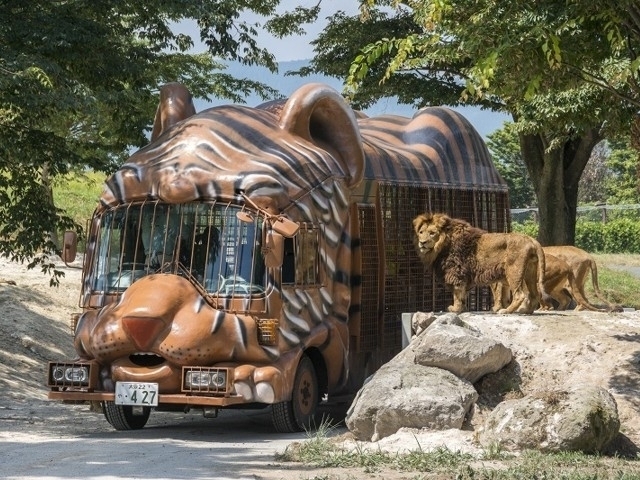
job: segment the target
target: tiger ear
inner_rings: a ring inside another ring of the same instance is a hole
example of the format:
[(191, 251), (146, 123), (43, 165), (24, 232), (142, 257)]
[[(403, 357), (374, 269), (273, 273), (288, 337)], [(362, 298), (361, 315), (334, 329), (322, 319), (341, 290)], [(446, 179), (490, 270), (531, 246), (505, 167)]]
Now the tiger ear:
[(161, 88), (160, 93), (160, 102), (156, 112), (151, 138), (152, 141), (159, 137), (163, 132), (173, 125), (195, 114), (195, 109), (191, 95), (188, 89), (184, 85), (177, 83), (168, 83)]
[(279, 124), (281, 128), (305, 139), (324, 149), (331, 148), (334, 154), (339, 155), (336, 159), (349, 177), (347, 182), (350, 187), (356, 187), (362, 180), (364, 168), (364, 152), (358, 124), (354, 112), (347, 104), (343, 97), (334, 89), (326, 85), (318, 83), (310, 83), (300, 88), (292, 94), (283, 107), (280, 116)]

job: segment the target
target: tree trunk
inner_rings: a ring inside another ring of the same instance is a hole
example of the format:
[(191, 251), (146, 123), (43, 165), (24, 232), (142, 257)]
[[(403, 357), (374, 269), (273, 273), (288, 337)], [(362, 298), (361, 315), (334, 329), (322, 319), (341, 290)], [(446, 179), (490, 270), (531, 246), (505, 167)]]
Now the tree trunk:
[[(45, 192), (45, 197), (49, 204), (46, 208), (52, 210), (50, 211), (55, 211), (55, 204), (53, 194), (52, 183), (49, 172), (49, 164), (44, 162), (42, 169), (41, 178), (42, 186)], [(54, 227), (49, 233), (50, 240), (55, 246), (58, 250), (60, 247), (60, 243), (59, 236), (57, 231)], [(47, 252), (50, 253), (56, 253), (54, 252)]]
[(568, 140), (561, 146), (550, 149), (546, 134), (528, 135), (520, 135), (522, 156), (532, 180), (538, 201), (539, 223), (538, 241), (543, 245), (573, 245), (575, 241), (575, 229), (578, 189), (579, 180), (595, 145), (602, 139), (596, 128), (585, 132), (583, 136)]

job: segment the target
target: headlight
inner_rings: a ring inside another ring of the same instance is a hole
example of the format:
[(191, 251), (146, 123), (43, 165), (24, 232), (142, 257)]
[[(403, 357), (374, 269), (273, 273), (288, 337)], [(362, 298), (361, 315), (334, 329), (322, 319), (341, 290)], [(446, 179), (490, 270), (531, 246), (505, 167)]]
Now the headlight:
[(227, 389), (227, 383), (228, 373), (227, 369), (194, 367), (184, 367), (183, 374), (184, 382), (183, 391), (196, 391), (205, 392), (224, 393)]
[(51, 363), (49, 373), (49, 386), (88, 386), (90, 377), (89, 366), (87, 365), (71, 364)]

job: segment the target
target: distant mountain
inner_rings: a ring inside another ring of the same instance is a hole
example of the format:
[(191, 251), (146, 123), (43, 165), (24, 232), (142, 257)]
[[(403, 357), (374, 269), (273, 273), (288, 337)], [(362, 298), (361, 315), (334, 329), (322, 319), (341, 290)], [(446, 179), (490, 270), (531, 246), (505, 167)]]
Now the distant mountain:
[[(236, 77), (257, 79), (275, 88), (287, 97), (304, 84), (315, 82), (325, 83), (339, 91), (343, 90), (341, 82), (333, 78), (320, 75), (314, 75), (306, 77), (292, 76), (286, 76), (285, 72), (298, 70), (307, 64), (309, 60), (297, 60), (299, 61), (280, 62), (279, 67), (279, 73), (274, 75), (263, 67), (248, 67), (236, 63), (230, 64), (226, 72)], [(464, 115), (480, 133), (484, 137), (496, 130), (501, 128), (504, 122), (511, 120), (508, 116), (503, 114), (480, 109), (479, 107), (452, 107), (457, 111)], [(399, 104), (395, 98), (387, 98), (378, 102), (370, 108), (363, 111), (370, 116), (375, 116), (383, 114), (392, 114), (410, 117), (415, 113), (415, 108), (408, 105)], [(197, 111), (214, 106), (230, 103), (226, 100), (217, 99), (210, 102), (196, 100), (195, 104)], [(249, 95), (245, 100), (247, 105), (253, 106), (264, 102), (257, 95)]]

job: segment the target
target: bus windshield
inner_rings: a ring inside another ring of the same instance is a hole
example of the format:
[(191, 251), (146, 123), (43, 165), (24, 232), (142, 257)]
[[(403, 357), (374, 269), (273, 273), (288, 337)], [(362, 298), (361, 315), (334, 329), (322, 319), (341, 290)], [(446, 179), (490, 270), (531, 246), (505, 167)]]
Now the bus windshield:
[(112, 292), (121, 292), (139, 278), (154, 273), (173, 273), (185, 276), (196, 282), (209, 294), (226, 295), (247, 295), (264, 293), (265, 281), (265, 265), (261, 250), (261, 239), (262, 219), (257, 214), (251, 223), (239, 221), (236, 215), (238, 210), (236, 206), (202, 203), (176, 205), (157, 202), (135, 204), (115, 207), (101, 214), (99, 226), (97, 252), (91, 275), (91, 283), (93, 291)]

